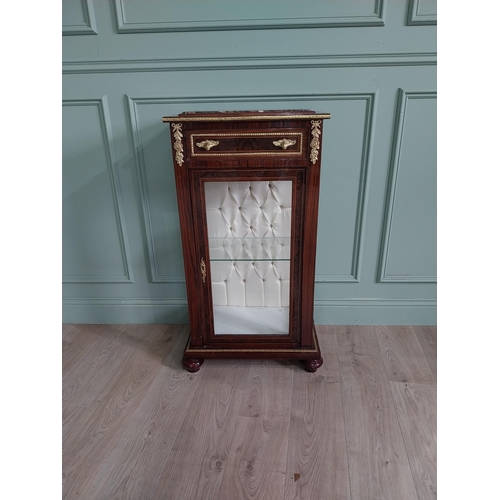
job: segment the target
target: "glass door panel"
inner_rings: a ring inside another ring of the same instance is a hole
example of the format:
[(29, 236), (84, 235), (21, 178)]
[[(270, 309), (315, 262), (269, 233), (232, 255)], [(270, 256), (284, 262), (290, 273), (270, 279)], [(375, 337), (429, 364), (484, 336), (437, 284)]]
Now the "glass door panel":
[(261, 181), (205, 182), (205, 204), (209, 247), (214, 325), (215, 335), (289, 335), (290, 277), (291, 220), (292, 210), (292, 180), (263, 180)]

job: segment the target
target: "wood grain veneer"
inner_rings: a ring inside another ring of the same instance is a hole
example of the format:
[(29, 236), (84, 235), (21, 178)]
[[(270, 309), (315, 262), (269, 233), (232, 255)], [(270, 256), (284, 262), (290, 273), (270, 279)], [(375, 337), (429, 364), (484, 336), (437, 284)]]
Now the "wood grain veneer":
[[(299, 360), (307, 371), (314, 372), (324, 363), (314, 331), (314, 288), (321, 157), (321, 128), (324, 120), (331, 116), (308, 110), (281, 110), (276, 111), (208, 112), (187, 112), (174, 117), (164, 117), (163, 122), (171, 124), (170, 128), (184, 260), (191, 332), (190, 340), (183, 357), (183, 366), (190, 372), (197, 372), (205, 359), (218, 357), (292, 359)], [(216, 335), (214, 327), (211, 275), (204, 186), (206, 182), (269, 181), (288, 180), (293, 182), (292, 190), (289, 333), (285, 335)], [(273, 144), (274, 139), (293, 136), (297, 142), (285, 150)], [(207, 140), (218, 141), (209, 151), (198, 145)], [(203, 261), (203, 274), (199, 269)]]

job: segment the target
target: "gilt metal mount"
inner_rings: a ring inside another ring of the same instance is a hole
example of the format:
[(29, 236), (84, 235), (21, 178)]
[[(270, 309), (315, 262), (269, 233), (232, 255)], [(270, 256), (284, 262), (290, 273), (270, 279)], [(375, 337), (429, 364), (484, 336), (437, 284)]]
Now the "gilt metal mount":
[(199, 143), (196, 143), (196, 146), (200, 148), (203, 148), (207, 151), (216, 146), (219, 145), (219, 141), (207, 140), (206, 140)]
[(278, 147), (280, 147), (284, 150), (286, 150), (288, 147), (296, 144), (296, 140), (291, 140), (284, 138), (282, 139), (277, 141), (273, 141), (273, 144)]

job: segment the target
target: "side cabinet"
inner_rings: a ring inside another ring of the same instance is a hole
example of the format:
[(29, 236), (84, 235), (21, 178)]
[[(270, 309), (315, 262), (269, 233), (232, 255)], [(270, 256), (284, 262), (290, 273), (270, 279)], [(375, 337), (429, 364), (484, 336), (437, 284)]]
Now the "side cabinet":
[(313, 321), (315, 261), (323, 120), (330, 118), (330, 114), (321, 114), (308, 110), (290, 110), (286, 111), (192, 112), (162, 118), (170, 127), (183, 250), (190, 322), (190, 335), (183, 357), (183, 367), (192, 372), (198, 371), (204, 360), (210, 358), (255, 358), (294, 359), (302, 362), (306, 370), (315, 372), (323, 363)]

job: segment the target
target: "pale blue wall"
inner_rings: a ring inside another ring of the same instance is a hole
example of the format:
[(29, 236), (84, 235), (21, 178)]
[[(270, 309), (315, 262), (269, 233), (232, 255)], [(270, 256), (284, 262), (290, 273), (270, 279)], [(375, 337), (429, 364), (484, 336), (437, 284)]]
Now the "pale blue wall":
[(136, 323), (145, 322), (187, 322), (187, 309), (171, 152), (167, 127), (160, 117), (185, 111), (308, 108), (333, 115), (324, 125), (315, 318), (318, 324), (434, 324), (436, 320), (436, 2), (432, 0), (291, 0), (221, 0), (217, 1), (129, 0), (63, 0), (63, 166), (63, 321), (68, 322)]

